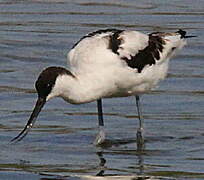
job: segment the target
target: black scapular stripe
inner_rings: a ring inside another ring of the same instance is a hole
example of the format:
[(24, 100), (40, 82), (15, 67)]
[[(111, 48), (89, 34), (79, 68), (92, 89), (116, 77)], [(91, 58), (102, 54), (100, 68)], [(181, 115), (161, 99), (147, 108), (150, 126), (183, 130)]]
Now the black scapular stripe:
[(137, 69), (139, 73), (141, 73), (143, 69), (146, 65), (152, 65), (156, 63), (157, 62), (155, 61), (160, 59), (160, 52), (164, 51), (163, 50), (163, 46), (165, 43), (163, 39), (159, 36), (155, 36), (149, 35), (149, 39), (148, 46), (142, 50), (138, 50), (140, 51), (134, 56), (131, 56), (131, 60), (125, 57), (121, 59), (125, 60), (129, 67)]

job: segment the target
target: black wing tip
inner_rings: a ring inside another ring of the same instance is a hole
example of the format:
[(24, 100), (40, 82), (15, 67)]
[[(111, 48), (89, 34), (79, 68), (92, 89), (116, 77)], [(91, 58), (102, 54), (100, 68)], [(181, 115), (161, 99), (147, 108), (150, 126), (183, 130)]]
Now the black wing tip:
[(186, 33), (187, 32), (181, 29), (180, 29), (176, 32), (179, 33), (181, 36), (181, 38), (185, 38)]
[(187, 32), (181, 29), (178, 29), (180, 30), (176, 32), (179, 33), (181, 36), (181, 38), (186, 38), (184, 39), (188, 38), (196, 37), (198, 36), (186, 36), (186, 34)]

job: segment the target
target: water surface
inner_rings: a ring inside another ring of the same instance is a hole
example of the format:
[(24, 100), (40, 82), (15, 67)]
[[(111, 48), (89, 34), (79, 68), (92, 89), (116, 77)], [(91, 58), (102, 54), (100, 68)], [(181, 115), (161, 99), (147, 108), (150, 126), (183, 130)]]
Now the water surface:
[[(168, 1), (157, 0), (133, 1), (99, 1), (93, 0), (89, 1), (41, 0), (10, 0), (6, 1), (0, 0), (0, 120), (0, 178), (15, 180), (29, 179), (33, 180), (38, 179), (44, 180), (53, 179), (133, 179), (138, 176), (155, 179), (204, 179), (204, 102), (204, 36), (203, 32), (204, 26), (204, 4), (203, 0), (189, 1), (174, 0)], [(95, 147), (92, 143), (97, 132), (96, 102), (76, 106), (68, 104), (60, 99), (53, 99), (47, 104), (38, 119), (36, 125), (27, 137), (20, 143), (11, 145), (9, 141), (18, 134), (24, 126), (28, 119), (36, 99), (34, 83), (41, 70), (49, 65), (66, 66), (66, 53), (82, 35), (100, 28), (110, 28), (133, 29), (149, 33), (153, 31), (175, 31), (181, 28), (198, 37), (193, 39), (189, 39), (189, 43), (178, 56), (171, 61), (168, 76), (153, 93), (142, 96), (142, 101), (145, 124), (146, 150), (142, 153), (136, 151), (135, 135), (138, 124), (136, 113), (135, 101), (133, 97), (104, 100), (104, 107), (106, 131), (109, 144), (105, 147)]]

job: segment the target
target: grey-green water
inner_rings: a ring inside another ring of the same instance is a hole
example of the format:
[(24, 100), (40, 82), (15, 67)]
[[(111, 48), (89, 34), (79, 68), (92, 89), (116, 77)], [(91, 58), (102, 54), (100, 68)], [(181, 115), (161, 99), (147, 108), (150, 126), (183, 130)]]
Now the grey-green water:
[[(103, 175), (105, 179), (111, 178), (116, 179), (133, 179), (138, 176), (149, 177), (153, 179), (204, 179), (204, 62), (204, 0), (173, 0), (169, 1), (157, 0), (133, 1), (129, 0), (125, 1), (119, 0), (115, 1), (79, 0), (74, 1), (58, 0), (0, 0), (0, 179), (8, 180), (37, 179), (45, 180), (64, 179), (99, 179), (95, 175)], [(181, 28), (198, 37), (193, 39), (189, 39), (189, 43), (176, 58), (171, 61), (168, 78), (160, 84), (158, 89), (142, 97), (143, 111), (145, 122), (146, 149), (142, 154), (136, 151), (135, 135), (138, 124), (135, 102), (133, 97), (104, 100), (105, 121), (107, 137), (110, 142), (110, 146), (104, 147), (95, 147), (92, 143), (97, 132), (97, 125), (96, 102), (76, 106), (68, 104), (60, 99), (51, 100), (41, 113), (34, 128), (26, 138), (17, 144), (10, 144), (9, 141), (18, 134), (28, 120), (37, 96), (34, 89), (34, 83), (38, 75), (43, 68), (54, 65), (66, 66), (66, 54), (71, 47), (80, 37), (89, 32), (101, 28), (112, 28), (133, 29), (149, 33), (153, 31), (174, 31)]]

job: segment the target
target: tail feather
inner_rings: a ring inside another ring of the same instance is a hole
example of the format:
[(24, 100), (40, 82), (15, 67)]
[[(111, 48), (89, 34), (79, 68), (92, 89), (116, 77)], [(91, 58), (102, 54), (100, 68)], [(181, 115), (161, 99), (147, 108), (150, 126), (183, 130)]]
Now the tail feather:
[(167, 32), (154, 32), (148, 35), (155, 36), (166, 37), (171, 36), (175, 36), (179, 35), (181, 39), (191, 38), (194, 37), (198, 37), (196, 36), (186, 36), (187, 32), (181, 29), (180, 29), (177, 31), (172, 33), (170, 32), (165, 33)]

